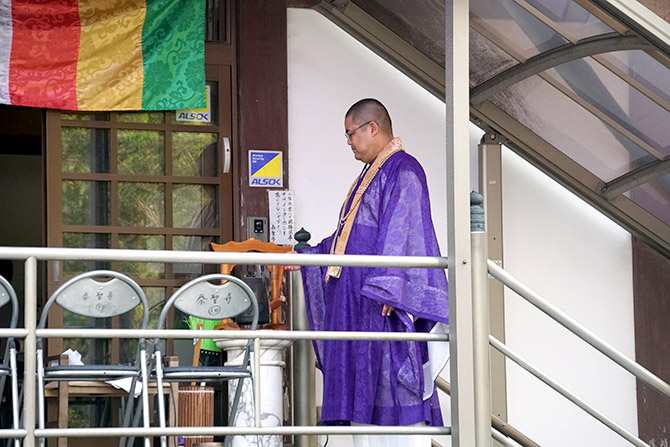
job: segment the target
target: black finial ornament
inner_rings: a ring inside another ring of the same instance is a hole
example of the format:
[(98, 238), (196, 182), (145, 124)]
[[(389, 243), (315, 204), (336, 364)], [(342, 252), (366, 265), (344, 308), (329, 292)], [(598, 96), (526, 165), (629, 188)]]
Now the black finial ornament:
[(295, 233), (294, 237), (297, 242), (299, 243), (294, 246), (294, 249), (298, 250), (299, 249), (310, 247), (310, 246), (307, 242), (311, 238), (311, 234), (308, 232), (302, 227), (299, 231)]

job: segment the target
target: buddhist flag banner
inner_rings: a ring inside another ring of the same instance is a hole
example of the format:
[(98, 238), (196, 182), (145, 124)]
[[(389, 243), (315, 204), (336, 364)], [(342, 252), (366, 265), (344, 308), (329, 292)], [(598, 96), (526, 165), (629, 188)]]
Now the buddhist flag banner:
[(71, 110), (170, 110), (206, 107), (204, 60), (204, 22), (205, 0), (0, 0), (0, 103), (15, 105)]

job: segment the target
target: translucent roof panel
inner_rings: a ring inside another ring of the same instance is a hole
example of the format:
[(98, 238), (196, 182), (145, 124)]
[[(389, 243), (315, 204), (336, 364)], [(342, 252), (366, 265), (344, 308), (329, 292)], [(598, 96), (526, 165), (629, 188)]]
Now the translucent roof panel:
[(670, 225), (670, 173), (657, 179), (641, 185), (626, 192), (625, 195), (641, 206), (667, 225)]
[(655, 160), (655, 158), (568, 97), (542, 78), (536, 75), (518, 83), (491, 98), (491, 102), (510, 115), (526, 127), (607, 183), (641, 165)]
[(495, 37), (496, 41), (504, 42), (504, 46), (513, 49), (514, 53), (519, 54), (524, 60), (567, 43), (565, 39), (547, 25), (512, 0), (470, 0), (470, 13), (471, 23), (489, 31)]
[[(670, 257), (670, 174), (663, 170), (670, 157), (670, 18), (670, 0), (516, 0), (469, 0), (469, 56), (470, 116), (486, 129), (501, 134), (511, 147), (562, 184)], [(445, 6), (452, 4), (443, 0), (339, 0), (314, 2), (314, 7), (443, 100), (444, 85), (439, 83), (440, 76), (426, 58), (444, 68), (445, 34)]]
[(670, 112), (646, 96), (592, 58), (585, 58), (563, 64), (550, 71), (558, 74), (554, 77), (559, 83), (568, 88), (591, 105), (617, 125), (621, 126), (622, 130), (641, 140), (640, 145), (645, 144), (659, 152), (664, 156), (670, 155)]
[[(628, 19), (623, 21), (585, 0), (470, 0), (471, 44), (471, 87), (477, 87), (488, 81), (484, 90), (478, 89), (476, 101), (472, 104), (473, 115), (480, 118), (494, 130), (500, 127), (511, 140), (520, 142), (524, 148), (553, 161), (550, 170), (562, 173), (563, 178), (597, 179), (606, 184), (670, 156), (670, 54), (662, 53), (657, 43), (670, 34), (670, 24), (656, 40), (650, 41), (648, 49), (621, 50), (621, 43), (633, 43), (638, 49), (641, 41), (664, 25), (655, 22), (652, 28), (635, 28)], [(638, 228), (647, 224), (658, 237), (658, 220), (666, 225), (662, 238), (666, 252), (670, 254), (670, 180), (667, 175), (637, 186), (614, 197), (603, 197), (599, 206), (615, 208)], [(571, 46), (586, 42), (594, 50), (587, 57), (570, 60)], [(513, 125), (499, 115), (486, 112), (486, 100), (517, 121), (521, 126)], [(535, 140), (526, 138), (525, 127), (549, 144), (529, 148)], [(630, 200), (648, 212), (636, 212), (615, 198)], [(575, 180), (574, 191), (584, 190), (585, 185)], [(588, 190), (600, 194), (599, 187), (589, 186)], [(494, 82), (501, 82), (504, 90), (497, 89)], [(611, 39), (617, 36), (627, 37), (627, 41)], [(562, 153), (575, 163), (569, 162), (557, 153)], [(477, 114), (481, 103), (483, 114)]]
[(670, 105), (670, 77), (668, 67), (660, 62), (650, 54), (644, 51), (638, 50), (633, 50), (629, 51), (620, 51), (608, 53), (598, 56), (602, 59), (609, 62), (623, 72), (629, 75), (631, 79), (661, 98)]
[(477, 85), (489, 79), (515, 65), (519, 62), (510, 56), (497, 46), (493, 44), (476, 30), (470, 27), (469, 57), (470, 55), (470, 87)]
[(412, 1), (364, 0), (356, 0), (356, 5), (373, 16), (377, 20), (413, 46), (417, 48), (425, 55), (444, 68), (445, 43), (444, 38), (444, 5), (438, 2)]
[(589, 37), (613, 32), (614, 30), (595, 16), (578, 4), (571, 0), (526, 0), (526, 3), (534, 8), (541, 14), (558, 25), (562, 31), (563, 30), (573, 38), (580, 40)]

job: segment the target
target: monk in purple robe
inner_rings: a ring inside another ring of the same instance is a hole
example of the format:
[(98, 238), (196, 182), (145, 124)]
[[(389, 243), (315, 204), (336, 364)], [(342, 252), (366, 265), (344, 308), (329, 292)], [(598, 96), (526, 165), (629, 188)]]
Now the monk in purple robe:
[[(391, 120), (385, 107), (376, 99), (363, 99), (352, 106), (345, 116), (345, 135), (356, 159), (366, 164), (353, 184), (341, 209), (339, 222), (334, 233), (314, 247), (303, 249), (300, 253), (412, 256), (440, 256), (432, 220), (425, 174), (419, 162), (403, 150), (401, 139), (393, 136)], [(331, 425), (342, 424), (409, 425), (414, 424), (443, 425), (434, 379), (446, 362), (448, 351), (447, 343), (403, 341), (358, 341), (318, 340), (313, 343), (324, 381), (322, 423)], [(323, 331), (418, 332), (446, 332), (448, 317), (447, 279), (443, 269), (303, 266), (301, 269), (311, 330)], [(402, 440), (399, 445), (411, 445)]]

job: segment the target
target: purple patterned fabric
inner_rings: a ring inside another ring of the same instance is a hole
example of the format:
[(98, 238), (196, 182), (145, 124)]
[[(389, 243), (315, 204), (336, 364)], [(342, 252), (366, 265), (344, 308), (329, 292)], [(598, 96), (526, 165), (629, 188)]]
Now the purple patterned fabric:
[[(428, 361), (425, 343), (413, 342), (319, 340), (314, 342), (318, 362), (324, 375), (323, 424), (339, 424), (351, 422), (382, 425), (404, 425), (425, 421), (430, 425), (443, 425), (436, 391), (427, 401), (422, 398), (424, 379), (422, 365)], [(340, 277), (324, 281), (325, 267), (301, 267), (311, 330), (395, 332), (429, 331), (436, 322), (448, 323), (447, 279), (443, 269), (420, 269), (344, 267)], [(397, 152), (386, 161), (363, 196), (346, 249), (346, 254), (440, 256), (431, 216), (428, 192), (424, 172), (417, 160), (404, 152)], [(314, 247), (303, 249), (302, 253), (329, 253), (334, 234)], [(397, 309), (388, 317), (382, 317), (382, 302)]]

